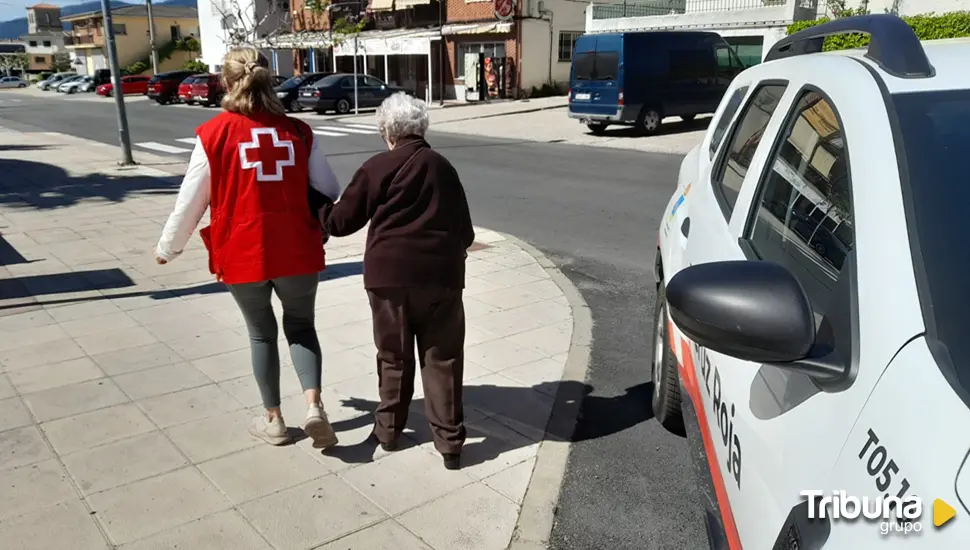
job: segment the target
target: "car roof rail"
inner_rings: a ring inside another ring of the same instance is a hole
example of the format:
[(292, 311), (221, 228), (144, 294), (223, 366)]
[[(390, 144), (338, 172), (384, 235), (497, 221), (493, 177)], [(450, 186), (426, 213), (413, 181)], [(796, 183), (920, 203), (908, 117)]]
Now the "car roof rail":
[(778, 42), (771, 48), (766, 56), (765, 61), (821, 52), (827, 36), (850, 33), (862, 33), (870, 35), (870, 43), (865, 56), (889, 74), (901, 78), (928, 78), (935, 75), (935, 71), (928, 59), (918, 37), (910, 26), (900, 18), (891, 14), (872, 14), (837, 19), (808, 28), (791, 35)]

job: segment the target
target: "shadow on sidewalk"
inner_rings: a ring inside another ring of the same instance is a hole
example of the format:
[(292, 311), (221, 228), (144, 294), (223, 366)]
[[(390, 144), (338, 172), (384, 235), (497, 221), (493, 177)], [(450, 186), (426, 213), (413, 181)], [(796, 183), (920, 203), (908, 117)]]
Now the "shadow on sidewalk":
[[(652, 137), (678, 134), (705, 130), (708, 128), (712, 118), (706, 115), (690, 121), (679, 120), (675, 122), (662, 123), (659, 129)], [(630, 126), (617, 126), (608, 127), (602, 134), (597, 134), (591, 131), (584, 132), (586, 135), (591, 136), (611, 138), (631, 138), (646, 137), (637, 128)]]
[[(22, 209), (46, 210), (71, 206), (86, 200), (98, 199), (108, 202), (120, 202), (130, 195), (169, 195), (178, 193), (181, 177), (152, 177), (140, 175), (120, 176), (93, 174), (73, 177), (60, 167), (35, 161), (0, 158), (0, 174), (4, 174), (0, 182), (0, 204)], [(47, 148), (47, 146), (0, 146), (0, 152)]]
[[(462, 450), (462, 467), (470, 467), (495, 459), (508, 452), (531, 445), (541, 440), (574, 443), (599, 439), (628, 429), (653, 417), (651, 406), (652, 383), (645, 383), (627, 389), (624, 395), (615, 397), (600, 397), (592, 394), (593, 388), (587, 384), (571, 381), (541, 383), (532, 387), (512, 387), (488, 385), (465, 385), (464, 392), (466, 417), (472, 421), (466, 423), (468, 441)], [(424, 412), (425, 400), (420, 398), (413, 401), (409, 410), (408, 429), (399, 441), (400, 449), (432, 442), (433, 437)], [(378, 403), (363, 399), (352, 398), (343, 401), (343, 405), (368, 414), (332, 423), (338, 433), (371, 426)], [(372, 462), (378, 444), (372, 438), (356, 445), (340, 446), (327, 450), (326, 454), (348, 463)], [(584, 415), (573, 425), (568, 422), (557, 422), (556, 418), (568, 409), (578, 407), (581, 402)], [(554, 399), (551, 395), (557, 395), (553, 419), (549, 415)], [(584, 395), (581, 401), (562, 396)]]
[[(178, 288), (149, 291), (117, 292), (84, 297), (75, 297), (59, 299), (37, 299), (43, 296), (91, 291), (117, 290), (135, 286), (135, 282), (121, 268), (110, 268), (66, 273), (12, 277), (0, 280), (0, 312), (7, 310), (32, 306), (46, 306), (114, 299), (132, 298), (146, 296), (155, 300), (163, 300), (191, 296), (217, 294), (229, 291), (224, 284), (216, 281)], [(362, 274), (362, 262), (356, 261), (331, 265), (318, 276), (321, 282)], [(0, 240), (0, 256), (4, 253), (2, 240)], [(21, 257), (14, 249), (9, 247), (17, 257)], [(14, 300), (14, 303), (2, 303), (7, 300)], [(24, 298), (33, 298), (29, 301), (23, 301)]]

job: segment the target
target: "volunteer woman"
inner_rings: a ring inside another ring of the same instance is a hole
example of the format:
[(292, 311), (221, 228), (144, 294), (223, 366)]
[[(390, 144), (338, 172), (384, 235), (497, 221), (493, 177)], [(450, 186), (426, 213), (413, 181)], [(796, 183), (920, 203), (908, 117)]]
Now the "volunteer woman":
[(334, 201), (340, 194), (339, 184), (310, 128), (302, 121), (288, 118), (273, 89), (273, 81), (266, 58), (253, 48), (238, 48), (226, 53), (222, 76), (227, 93), (222, 103), (224, 111), (197, 129), (198, 138), (173, 211), (167, 221), (155, 251), (158, 264), (170, 262), (180, 254), (209, 206), (211, 224), (200, 232), (209, 252), (210, 271), (226, 284), (241, 311), (250, 334), (253, 369), (267, 414), (254, 418), (249, 433), (273, 445), (291, 442), (280, 409), (280, 365), (277, 324), (270, 297), (274, 291), (283, 305), (282, 328), (309, 407), (303, 427), (316, 448), (328, 448), (338, 443), (320, 400), (322, 357), (314, 323), (315, 299), (319, 272), (325, 268), (320, 222), (311, 214), (309, 187)]

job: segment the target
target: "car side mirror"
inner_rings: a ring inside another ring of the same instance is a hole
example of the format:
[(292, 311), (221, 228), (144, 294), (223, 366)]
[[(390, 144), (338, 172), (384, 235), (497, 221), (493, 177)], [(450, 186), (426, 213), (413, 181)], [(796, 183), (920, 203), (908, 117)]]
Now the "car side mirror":
[(770, 364), (817, 378), (830, 380), (841, 375), (841, 369), (824, 361), (811, 358), (816, 339), (816, 325), (814, 313), (807, 295), (798, 281), (787, 269), (778, 264), (764, 261), (726, 261), (696, 265), (683, 269), (670, 279), (666, 287), (666, 297), (671, 318), (678, 328), (691, 340), (708, 349), (746, 361)]

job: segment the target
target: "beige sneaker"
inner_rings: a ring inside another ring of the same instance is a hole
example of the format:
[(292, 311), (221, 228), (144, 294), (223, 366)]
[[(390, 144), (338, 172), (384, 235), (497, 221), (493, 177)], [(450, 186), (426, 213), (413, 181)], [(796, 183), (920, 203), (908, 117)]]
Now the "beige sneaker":
[(251, 422), (249, 429), (250, 434), (272, 445), (282, 445), (292, 442), (284, 422), (282, 418), (278, 417), (271, 420), (267, 419), (265, 415), (260, 415)]
[(313, 447), (319, 449), (326, 449), (334, 446), (338, 443), (338, 439), (322, 407), (318, 406), (310, 406), (307, 413), (304, 427), (304, 431), (313, 441)]

